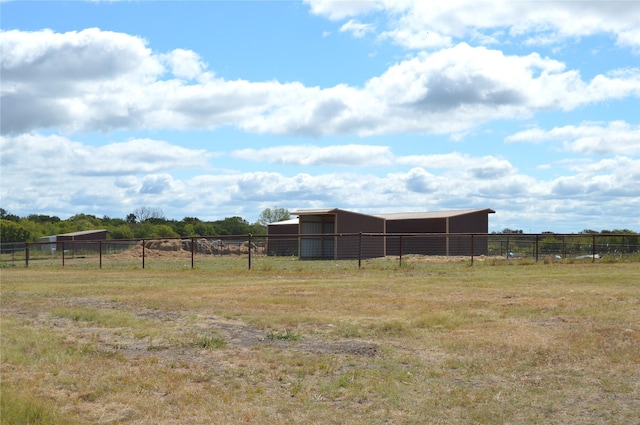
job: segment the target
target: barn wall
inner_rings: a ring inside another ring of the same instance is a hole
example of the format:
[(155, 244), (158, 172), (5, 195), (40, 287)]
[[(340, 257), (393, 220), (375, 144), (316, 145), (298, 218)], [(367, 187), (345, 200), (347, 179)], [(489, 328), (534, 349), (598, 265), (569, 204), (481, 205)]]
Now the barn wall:
[(477, 212), (451, 217), (450, 220), (450, 233), (488, 233), (488, 214), (485, 212)]
[(268, 230), (267, 245), (267, 255), (274, 256), (297, 256), (299, 251), (298, 240), (298, 224), (278, 224), (267, 226)]
[[(404, 236), (401, 241), (398, 236), (389, 236), (386, 243), (387, 251), (387, 255), (396, 256), (400, 255), (400, 242), (402, 245), (402, 254), (435, 255), (446, 255), (446, 238), (442, 237), (436, 237)], [(431, 218), (429, 219), (411, 219), (387, 220), (386, 225), (386, 229), (387, 233), (446, 233), (446, 219), (442, 218)]]
[(62, 242), (66, 243), (65, 249), (72, 249), (76, 251), (99, 251), (99, 243), (82, 243), (82, 241), (103, 241), (107, 239), (107, 230), (101, 230), (101, 231), (81, 233), (79, 234), (65, 234), (57, 235), (56, 240), (58, 250), (62, 250)]
[[(361, 242), (359, 234), (338, 238), (337, 245), (336, 259), (356, 259), (360, 254), (360, 258), (370, 258), (383, 257), (385, 254), (385, 241), (383, 237), (365, 237)], [(379, 217), (351, 212), (350, 211), (338, 210), (336, 215), (337, 233), (374, 233), (379, 234), (385, 232), (385, 220)]]
[[(466, 214), (450, 218), (450, 233), (488, 233), (488, 214), (485, 212), (476, 212), (474, 213)], [(449, 243), (450, 255), (471, 255), (472, 250), (470, 237), (460, 238), (451, 237)], [(473, 245), (473, 255), (486, 255), (488, 252), (488, 238), (479, 236), (474, 236)]]

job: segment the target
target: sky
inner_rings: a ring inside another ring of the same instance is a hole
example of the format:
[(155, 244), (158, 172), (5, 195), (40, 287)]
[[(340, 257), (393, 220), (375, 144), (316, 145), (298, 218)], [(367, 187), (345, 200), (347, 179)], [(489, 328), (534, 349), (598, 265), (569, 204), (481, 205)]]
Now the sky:
[(0, 207), (16, 215), (43, 214), (66, 218), (80, 213), (123, 219), (139, 207), (160, 208), (167, 218), (197, 217), (207, 221), (239, 216), (253, 223), (265, 208), (339, 208), (368, 214), (490, 208), (489, 230), (520, 229), (526, 233), (624, 229), (640, 232), (640, 1), (507, 1), (463, 0), (437, 1), (403, 0), (347, 1), (4, 1), (0, 1)]

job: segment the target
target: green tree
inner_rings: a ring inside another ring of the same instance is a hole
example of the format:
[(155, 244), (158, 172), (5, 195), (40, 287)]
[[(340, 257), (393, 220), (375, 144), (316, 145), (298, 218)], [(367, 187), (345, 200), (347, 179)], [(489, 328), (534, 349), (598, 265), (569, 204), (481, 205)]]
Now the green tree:
[(27, 219), (34, 222), (43, 223), (57, 223), (61, 221), (60, 217), (55, 216), (43, 215), (32, 214), (28, 216), (27, 215)]
[(134, 233), (130, 226), (125, 224), (110, 228), (110, 235), (112, 239), (134, 239)]
[(0, 209), (0, 219), (14, 221), (14, 222), (18, 222), (20, 218), (19, 216), (12, 214), (6, 211), (5, 209), (1, 208)]
[(4, 243), (19, 242), (26, 242), (29, 240), (30, 234), (23, 226), (18, 223), (10, 220), (0, 219), (0, 242)]
[(153, 228), (153, 233), (154, 237), (168, 238), (179, 237), (180, 235), (174, 231), (172, 227), (166, 224), (160, 224), (158, 225), (154, 225)]
[(223, 220), (220, 220), (213, 222), (214, 228), (217, 231), (213, 234), (224, 235), (242, 235), (250, 233), (250, 225), (247, 221), (240, 217), (236, 216), (232, 217), (228, 217)]
[(290, 219), (290, 214), (288, 210), (284, 208), (278, 207), (272, 208), (267, 208), (262, 211), (256, 223), (266, 226), (271, 223), (277, 222)]
[(89, 230), (93, 230), (104, 227), (103, 226), (102, 220), (93, 215), (86, 214), (80, 213), (82, 214), (77, 214), (64, 221), (64, 225), (65, 224), (69, 232)]

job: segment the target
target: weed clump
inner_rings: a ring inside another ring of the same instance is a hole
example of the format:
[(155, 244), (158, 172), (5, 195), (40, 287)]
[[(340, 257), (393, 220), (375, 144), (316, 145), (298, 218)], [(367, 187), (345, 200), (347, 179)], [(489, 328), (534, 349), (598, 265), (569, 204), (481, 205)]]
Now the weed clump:
[(301, 339), (301, 334), (287, 330), (285, 330), (282, 332), (276, 332), (271, 330), (266, 334), (266, 339), (271, 341), (275, 340), (279, 340), (298, 341)]
[(227, 347), (227, 341), (223, 338), (216, 336), (203, 336), (195, 339), (191, 345), (196, 348), (209, 349), (219, 349)]

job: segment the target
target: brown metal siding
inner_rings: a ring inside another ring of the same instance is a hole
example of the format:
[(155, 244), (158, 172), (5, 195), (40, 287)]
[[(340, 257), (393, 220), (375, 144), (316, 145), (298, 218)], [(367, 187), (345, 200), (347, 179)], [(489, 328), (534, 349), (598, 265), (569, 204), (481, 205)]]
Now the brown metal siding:
[[(400, 243), (402, 243), (402, 254), (435, 255), (446, 255), (446, 238), (434, 237), (404, 236), (401, 242), (399, 237), (387, 237), (387, 255), (400, 255)], [(386, 226), (387, 233), (446, 233), (446, 218), (436, 218), (434, 219), (417, 219), (395, 220), (388, 220)]]
[[(267, 245), (267, 255), (274, 256), (298, 256), (298, 240), (297, 236), (298, 232), (298, 224), (281, 224), (279, 225), (275, 225), (267, 226), (268, 230)], [(288, 236), (280, 236), (282, 235), (290, 235)]]
[(419, 219), (387, 220), (386, 225), (386, 233), (446, 233), (446, 222), (444, 218), (437, 218), (435, 219)]
[[(385, 229), (385, 221), (383, 218), (341, 210), (336, 210), (336, 233), (384, 233)], [(338, 238), (336, 249), (336, 259), (349, 259), (358, 258), (361, 242), (359, 236), (346, 237)], [(383, 257), (385, 254), (385, 242), (383, 237), (367, 238), (362, 245), (361, 258), (368, 258)]]
[(336, 220), (337, 224), (336, 231), (338, 233), (356, 233), (360, 232), (371, 233), (384, 233), (385, 227), (385, 220), (379, 217), (378, 217), (341, 210), (336, 212)]
[(99, 231), (95, 232), (76, 235), (57, 235), (57, 241), (93, 241), (106, 240), (107, 235), (107, 231), (105, 230), (103, 231)]
[(77, 251), (99, 251), (99, 243), (80, 243), (83, 241), (103, 241), (107, 239), (107, 230), (99, 231), (75, 235), (56, 235), (57, 249), (62, 251), (62, 242), (64, 242), (66, 250), (71, 249)]
[[(487, 212), (477, 212), (475, 213), (467, 214), (450, 218), (450, 233), (488, 233), (488, 216)], [(471, 255), (471, 237), (459, 238), (451, 237), (449, 243), (449, 255)], [(478, 236), (474, 236), (473, 247), (473, 255), (486, 255), (488, 252), (488, 238)]]
[[(471, 236), (455, 236), (461, 233), (488, 233), (488, 211), (480, 211), (446, 218), (387, 220), (386, 233), (447, 233), (447, 220), (449, 220), (448, 237), (434, 237), (406, 236), (402, 238), (402, 254), (437, 255), (471, 255)], [(474, 236), (473, 244), (474, 250), (474, 255), (485, 255), (488, 251), (488, 242), (486, 237)], [(389, 236), (387, 240), (387, 255), (400, 255), (400, 238)]]
[(449, 231), (451, 233), (488, 233), (488, 214), (485, 212), (477, 212), (474, 213), (451, 217)]

